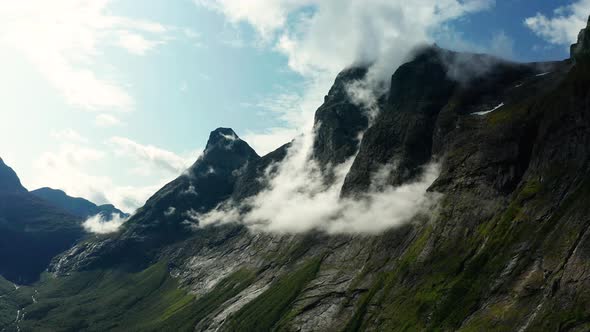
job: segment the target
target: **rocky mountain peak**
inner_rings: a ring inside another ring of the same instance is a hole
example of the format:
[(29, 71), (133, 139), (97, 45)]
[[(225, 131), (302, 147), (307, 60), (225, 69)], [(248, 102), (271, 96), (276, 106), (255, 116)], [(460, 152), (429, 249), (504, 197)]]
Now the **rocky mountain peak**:
[(590, 32), (589, 34), (590, 26), (590, 16), (588, 20), (587, 26), (580, 31), (577, 42), (570, 47), (570, 55), (572, 60), (578, 61), (590, 57)]
[(0, 160), (0, 192), (21, 192), (26, 190), (22, 185), (17, 175), (12, 168), (5, 164), (1, 157)]
[(193, 165), (192, 169), (199, 169), (205, 167), (218, 167), (230, 170), (234, 170), (241, 167), (249, 160), (259, 158), (258, 154), (230, 128), (218, 128), (211, 132), (205, 149), (201, 158)]
[(232, 143), (240, 139), (236, 133), (230, 128), (217, 128), (210, 133), (208, 141), (206, 147), (206, 151), (220, 146), (226, 148)]

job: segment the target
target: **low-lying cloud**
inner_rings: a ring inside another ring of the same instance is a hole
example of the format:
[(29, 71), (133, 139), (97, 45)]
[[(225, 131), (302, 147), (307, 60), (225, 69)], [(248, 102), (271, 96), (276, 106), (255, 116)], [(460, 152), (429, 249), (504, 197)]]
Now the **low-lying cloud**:
[(127, 218), (123, 218), (119, 213), (114, 213), (108, 218), (102, 214), (98, 214), (91, 217), (84, 221), (83, 226), (85, 230), (91, 233), (100, 234), (107, 234), (117, 232), (123, 224), (125, 222), (129, 219)]
[(350, 168), (353, 158), (334, 168), (335, 181), (330, 184), (326, 183), (322, 172), (318, 166), (310, 157), (311, 140), (302, 139), (296, 141), (285, 160), (279, 165), (278, 170), (274, 175), (268, 175), (268, 187), (257, 195), (242, 202), (226, 202), (217, 208), (205, 214), (193, 214), (189, 217), (201, 227), (218, 224), (240, 222), (246, 224), (253, 230), (258, 231), (282, 233), (299, 233), (315, 230), (322, 231), (330, 234), (353, 233), (375, 234), (394, 227), (410, 222), (417, 214), (431, 210), (437, 201), (439, 194), (427, 192), (428, 188), (440, 174), (438, 164), (432, 163), (424, 166), (422, 175), (413, 181), (396, 187), (386, 185), (384, 174), (395, 170), (395, 163), (384, 165), (382, 170), (372, 176), (373, 184), (368, 192), (353, 198), (342, 198), (340, 192), (346, 175)]

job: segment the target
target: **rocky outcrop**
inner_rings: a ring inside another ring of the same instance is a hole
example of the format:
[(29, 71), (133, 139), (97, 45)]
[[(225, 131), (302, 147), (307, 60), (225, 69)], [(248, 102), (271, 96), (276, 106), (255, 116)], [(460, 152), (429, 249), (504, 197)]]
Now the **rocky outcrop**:
[(589, 32), (590, 24), (590, 16), (589, 18), (587, 27), (581, 30), (578, 36), (577, 42), (570, 47), (570, 56), (572, 60), (579, 61), (586, 61), (590, 56), (590, 36)]
[(323, 105), (316, 111), (314, 128), (315, 134), (313, 146), (313, 158), (325, 169), (328, 165), (335, 166), (341, 164), (357, 152), (360, 136), (368, 126), (369, 116), (368, 111), (353, 101), (349, 93), (352, 84), (363, 80), (367, 72), (367, 68), (361, 67), (355, 67), (343, 71), (338, 75), (330, 91), (325, 97)]

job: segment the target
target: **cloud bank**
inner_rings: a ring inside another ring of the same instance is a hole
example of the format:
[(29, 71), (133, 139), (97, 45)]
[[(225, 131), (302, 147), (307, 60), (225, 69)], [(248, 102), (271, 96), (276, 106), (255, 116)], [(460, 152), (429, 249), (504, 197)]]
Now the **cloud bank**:
[(226, 202), (206, 214), (188, 213), (187, 217), (200, 227), (228, 223), (243, 223), (249, 226), (252, 230), (279, 233), (299, 233), (315, 230), (322, 231), (330, 234), (353, 233), (376, 234), (385, 230), (407, 223), (417, 214), (432, 210), (439, 197), (438, 193), (431, 193), (426, 190), (439, 175), (439, 166), (435, 163), (425, 165), (421, 176), (413, 181), (397, 187), (385, 185), (385, 175), (395, 170), (396, 163), (386, 165), (378, 172), (372, 175), (372, 185), (370, 190), (359, 197), (347, 198), (340, 198), (340, 190), (354, 158), (335, 167), (335, 182), (326, 185), (324, 176), (319, 167), (310, 157), (311, 141), (301, 138), (293, 147), (274, 175), (267, 174), (269, 186), (258, 194), (242, 202)]

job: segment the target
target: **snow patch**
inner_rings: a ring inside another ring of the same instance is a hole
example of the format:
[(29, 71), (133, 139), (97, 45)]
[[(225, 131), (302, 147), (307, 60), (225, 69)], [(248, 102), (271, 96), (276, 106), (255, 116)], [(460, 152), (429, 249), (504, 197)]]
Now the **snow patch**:
[(503, 101), (502, 103), (498, 105), (492, 109), (487, 111), (475, 112), (471, 114), (474, 115), (482, 116), (495, 111), (504, 106), (504, 105)]
[(539, 77), (547, 75), (551, 73), (552, 72), (546, 72), (542, 73), (541, 73), (534, 76)]
[(237, 140), (237, 136), (236, 135), (232, 133), (233, 134), (228, 135), (221, 133), (219, 133), (221, 137), (222, 136), (225, 139), (230, 141), (234, 141)]

